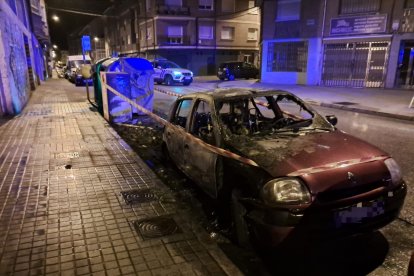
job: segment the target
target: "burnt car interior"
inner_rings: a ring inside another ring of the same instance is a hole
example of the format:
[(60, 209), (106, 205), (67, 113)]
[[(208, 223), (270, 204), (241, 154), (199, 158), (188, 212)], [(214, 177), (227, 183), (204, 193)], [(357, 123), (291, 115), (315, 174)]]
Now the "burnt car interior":
[[(226, 132), (235, 135), (257, 135), (263, 133), (286, 131), (296, 132), (303, 128), (308, 130), (314, 123), (314, 116), (313, 112), (307, 109), (305, 105), (290, 95), (278, 95), (276, 96), (254, 97), (234, 99), (227, 101), (222, 101), (218, 102), (217, 107), (219, 117)], [(325, 122), (318, 122), (319, 129), (325, 128), (330, 131), (332, 126)]]
[(213, 127), (211, 115), (211, 109), (208, 103), (200, 99), (196, 104), (196, 110), (193, 115), (192, 122), (191, 133), (196, 136), (208, 143), (214, 144), (214, 140)]

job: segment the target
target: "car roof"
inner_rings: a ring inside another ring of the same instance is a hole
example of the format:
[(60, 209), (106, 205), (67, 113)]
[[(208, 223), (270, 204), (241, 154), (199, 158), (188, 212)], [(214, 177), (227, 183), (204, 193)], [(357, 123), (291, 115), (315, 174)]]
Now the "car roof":
[(180, 99), (197, 98), (217, 100), (219, 101), (224, 100), (232, 100), (236, 99), (247, 98), (255, 96), (264, 96), (285, 95), (289, 95), (295, 97), (292, 93), (282, 90), (264, 89), (242, 88), (218, 88), (220, 89), (209, 90), (211, 91), (193, 93), (181, 96)]

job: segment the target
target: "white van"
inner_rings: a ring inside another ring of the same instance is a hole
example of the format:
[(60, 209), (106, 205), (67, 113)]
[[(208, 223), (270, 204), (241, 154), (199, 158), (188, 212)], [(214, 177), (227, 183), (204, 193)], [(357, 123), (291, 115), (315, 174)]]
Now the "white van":
[(91, 65), (91, 59), (89, 55), (85, 55), (85, 63), (83, 60), (83, 55), (69, 55), (67, 59), (66, 68), (66, 72), (65, 74), (69, 80), (77, 85), (83, 84), (87, 81), (91, 83), (93, 79), (89, 79), (85, 80), (82, 76), (81, 71), (81, 67), (84, 63), (87, 65)]

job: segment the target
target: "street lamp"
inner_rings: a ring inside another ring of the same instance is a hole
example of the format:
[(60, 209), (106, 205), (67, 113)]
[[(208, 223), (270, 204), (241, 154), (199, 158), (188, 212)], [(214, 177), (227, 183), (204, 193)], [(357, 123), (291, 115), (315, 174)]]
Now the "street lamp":
[(59, 48), (58, 47), (58, 46), (54, 44), (53, 47), (55, 49)]
[(52, 18), (53, 21), (58, 22), (59, 22), (60, 18), (56, 15), (53, 15)]

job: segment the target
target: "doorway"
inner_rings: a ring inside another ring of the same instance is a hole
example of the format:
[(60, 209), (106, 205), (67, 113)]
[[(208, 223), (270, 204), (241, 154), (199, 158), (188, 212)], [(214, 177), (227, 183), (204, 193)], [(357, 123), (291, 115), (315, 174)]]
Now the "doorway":
[(400, 47), (396, 77), (396, 87), (410, 89), (414, 87), (414, 41), (402, 41)]

